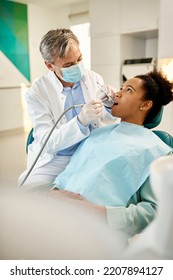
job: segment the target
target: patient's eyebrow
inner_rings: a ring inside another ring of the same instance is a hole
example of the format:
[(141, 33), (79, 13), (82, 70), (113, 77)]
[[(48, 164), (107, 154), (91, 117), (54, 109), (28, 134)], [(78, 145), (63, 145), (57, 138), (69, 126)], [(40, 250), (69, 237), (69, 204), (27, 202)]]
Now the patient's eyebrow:
[(132, 85), (128, 84), (126, 85), (122, 84), (122, 86), (120, 88), (121, 91), (123, 88), (124, 87), (129, 87), (133, 89), (135, 92), (136, 90)]
[(137, 90), (131, 85), (127, 85), (125, 86), (130, 87), (135, 91)]

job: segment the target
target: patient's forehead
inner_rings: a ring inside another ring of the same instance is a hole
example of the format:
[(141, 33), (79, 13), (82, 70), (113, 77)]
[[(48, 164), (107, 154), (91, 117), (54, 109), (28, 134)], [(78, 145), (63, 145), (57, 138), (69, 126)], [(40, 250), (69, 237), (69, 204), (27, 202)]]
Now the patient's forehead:
[(132, 79), (128, 79), (128, 80), (124, 82), (123, 87), (130, 86), (131, 86), (135, 89), (138, 89), (143, 87), (143, 80), (139, 78), (130, 78)]

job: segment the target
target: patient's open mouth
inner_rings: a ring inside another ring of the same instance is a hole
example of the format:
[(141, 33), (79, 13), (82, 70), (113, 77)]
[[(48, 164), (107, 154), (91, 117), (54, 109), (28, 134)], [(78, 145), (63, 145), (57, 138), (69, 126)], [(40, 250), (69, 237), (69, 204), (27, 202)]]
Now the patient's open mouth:
[(118, 105), (118, 103), (115, 99), (114, 101), (114, 104), (112, 105)]

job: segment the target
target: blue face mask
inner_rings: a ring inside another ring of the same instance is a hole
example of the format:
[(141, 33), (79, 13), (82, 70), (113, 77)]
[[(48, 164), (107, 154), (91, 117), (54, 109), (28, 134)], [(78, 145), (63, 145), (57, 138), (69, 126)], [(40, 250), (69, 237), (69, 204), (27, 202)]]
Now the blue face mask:
[(84, 73), (84, 68), (82, 60), (81, 62), (75, 65), (69, 66), (71, 67), (63, 68), (61, 69), (63, 76), (64, 77), (62, 77), (64, 81), (74, 83), (80, 81)]

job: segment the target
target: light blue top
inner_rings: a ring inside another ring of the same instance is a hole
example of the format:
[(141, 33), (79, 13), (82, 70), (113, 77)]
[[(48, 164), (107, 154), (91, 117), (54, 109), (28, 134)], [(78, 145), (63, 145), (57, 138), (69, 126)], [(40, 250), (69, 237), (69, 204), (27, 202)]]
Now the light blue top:
[(168, 154), (172, 149), (163, 142), (150, 130), (141, 126), (124, 122), (119, 123), (121, 124), (111, 125), (92, 131), (89, 137), (82, 142), (74, 154), (67, 168), (56, 178), (55, 183), (59, 188), (71, 191), (83, 195), (86, 199), (91, 201), (96, 204), (107, 206), (126, 206), (128, 201), (138, 190), (149, 176), (149, 167), (152, 161), (161, 156)]

